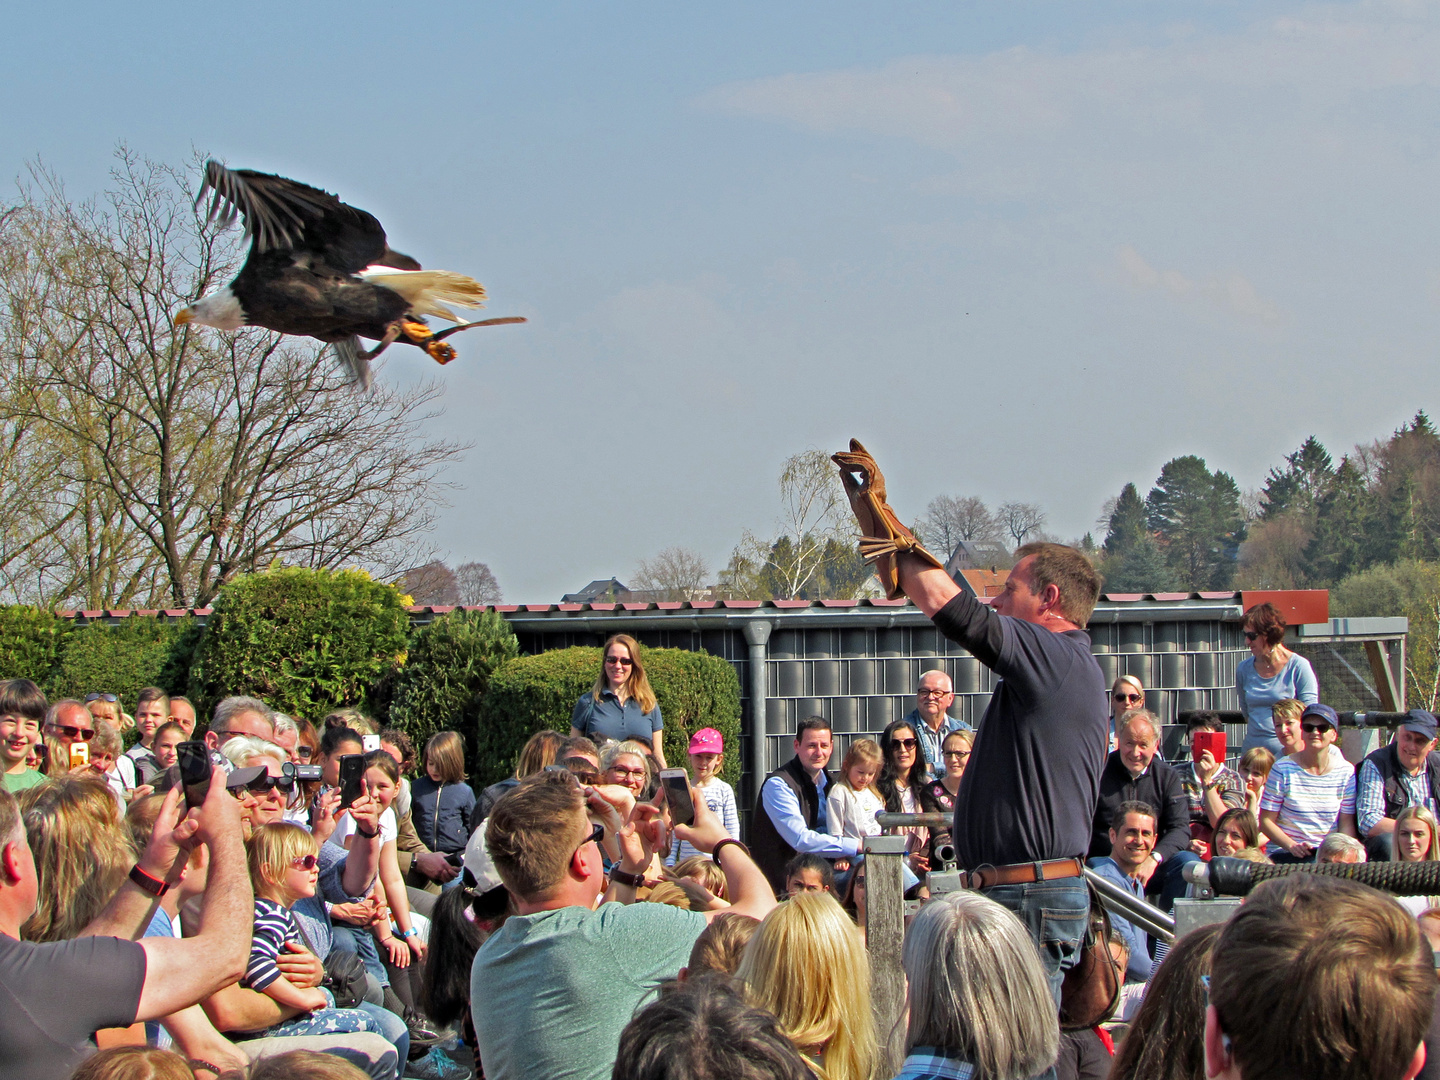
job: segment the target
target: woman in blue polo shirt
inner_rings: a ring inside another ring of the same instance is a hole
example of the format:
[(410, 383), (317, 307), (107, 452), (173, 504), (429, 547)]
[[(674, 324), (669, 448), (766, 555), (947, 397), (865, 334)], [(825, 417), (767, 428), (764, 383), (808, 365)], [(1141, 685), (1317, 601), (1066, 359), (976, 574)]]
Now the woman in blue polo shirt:
[(652, 747), (652, 754), (662, 769), (667, 767), (663, 752), (663, 738), (661, 713), (643, 668), (638, 644), (630, 635), (616, 634), (605, 643), (602, 670), (592, 690), (581, 696), (572, 714), (571, 737), (582, 735), (596, 741), (633, 739)]

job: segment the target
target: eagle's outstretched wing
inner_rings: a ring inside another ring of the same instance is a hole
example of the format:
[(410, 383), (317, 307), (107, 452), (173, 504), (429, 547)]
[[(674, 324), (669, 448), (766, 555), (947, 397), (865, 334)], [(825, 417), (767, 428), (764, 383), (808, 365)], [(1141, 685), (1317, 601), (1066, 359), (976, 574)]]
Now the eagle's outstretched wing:
[(238, 213), (244, 219), (246, 234), (252, 237), (252, 256), (275, 250), (306, 250), (320, 256), (329, 267), (342, 274), (353, 274), (371, 265), (384, 265), (407, 270), (420, 270), (418, 261), (389, 249), (383, 228), (372, 214), (341, 202), (337, 196), (287, 178), (248, 170), (230, 170), (214, 160), (206, 162), (204, 178), (196, 202), (197, 209), (210, 193), (207, 220), (225, 227), (233, 223)]

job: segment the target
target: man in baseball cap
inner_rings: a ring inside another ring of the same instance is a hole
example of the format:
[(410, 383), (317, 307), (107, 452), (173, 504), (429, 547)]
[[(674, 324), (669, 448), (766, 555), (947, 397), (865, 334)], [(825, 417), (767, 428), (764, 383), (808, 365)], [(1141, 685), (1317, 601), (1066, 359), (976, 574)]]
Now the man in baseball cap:
[(1362, 763), (1357, 778), (1357, 825), (1371, 860), (1379, 861), (1391, 859), (1396, 815), (1407, 806), (1418, 805), (1437, 812), (1437, 795), (1440, 791), (1440, 754), (1436, 754), (1437, 720), (1432, 713), (1419, 709), (1409, 711), (1399, 725), (1391, 742), (1368, 755)]

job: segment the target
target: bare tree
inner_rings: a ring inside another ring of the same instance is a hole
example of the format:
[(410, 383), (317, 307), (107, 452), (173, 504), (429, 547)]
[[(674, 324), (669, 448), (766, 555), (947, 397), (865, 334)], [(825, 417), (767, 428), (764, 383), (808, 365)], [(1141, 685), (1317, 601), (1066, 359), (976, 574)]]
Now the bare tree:
[(782, 508), (774, 536), (766, 540), (746, 530), (731, 559), (732, 568), (750, 564), (754, 569), (751, 587), (764, 587), (775, 597), (792, 598), (800, 595), (824, 564), (829, 541), (848, 547), (853, 545), (858, 535), (837, 469), (824, 450), (811, 450), (792, 456), (786, 461), (779, 480)]
[(924, 542), (943, 558), (949, 558), (961, 541), (998, 541), (1002, 534), (999, 522), (981, 498), (974, 496), (953, 496), (941, 495), (931, 500), (920, 522), (920, 535)]
[(460, 603), (468, 605), (491, 605), (501, 603), (503, 599), (503, 594), (496, 578), (486, 563), (472, 561), (463, 564), (456, 568), (455, 575), (459, 591)]
[(657, 598), (667, 601), (691, 601), (703, 598), (709, 570), (706, 560), (697, 552), (677, 546), (664, 549), (652, 558), (640, 562), (632, 578), (632, 590), (656, 594)]
[(415, 605), (456, 605), (462, 602), (456, 573), (442, 561), (433, 560), (425, 564), (407, 571), (402, 575), (399, 586), (403, 592), (411, 596)]
[(436, 386), (358, 394), (348, 387), (323, 347), (253, 330), (231, 334), (173, 329), (168, 314), (234, 275), (240, 254), (234, 240), (201, 223), (191, 206), (184, 172), (141, 159), (121, 149), (111, 190), (102, 203), (73, 203), (54, 176), (37, 170), (0, 228), (0, 425), (15, 435), (25, 467), (47, 473), (34, 498), (20, 505), (0, 551), (0, 589), (12, 597), (100, 606), (186, 606), (207, 604), (230, 577), (274, 563), (332, 567), (359, 562), (390, 575), (413, 563), (415, 540), (428, 530), (440, 500), (440, 470), (463, 448), (426, 437)]
[(1018, 502), (1006, 502), (997, 509), (996, 517), (1000, 525), (1013, 540), (1016, 548), (1024, 544), (1026, 537), (1040, 530), (1045, 522), (1046, 516), (1037, 504)]

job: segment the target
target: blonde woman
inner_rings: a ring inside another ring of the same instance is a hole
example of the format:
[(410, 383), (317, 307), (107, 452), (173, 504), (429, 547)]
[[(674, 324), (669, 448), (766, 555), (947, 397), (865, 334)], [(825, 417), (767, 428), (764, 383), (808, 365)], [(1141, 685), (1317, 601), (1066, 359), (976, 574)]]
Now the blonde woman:
[(663, 725), (661, 713), (645, 672), (638, 642), (628, 635), (618, 633), (606, 641), (603, 651), (602, 669), (592, 689), (579, 699), (572, 714), (570, 737), (585, 736), (599, 744), (603, 741), (635, 739), (647, 745), (661, 769), (667, 768), (663, 748)]
[(75, 938), (103, 910), (124, 883), (137, 856), (128, 832), (121, 823), (117, 801), (102, 774), (77, 773), (19, 793), (18, 802), (33, 857), (38, 886), (36, 909), (21, 929), (25, 941), (50, 942)]
[(907, 1058), (896, 1080), (935, 1076), (982, 1076), (990, 1080), (1021, 1080), (1044, 1073), (1055, 1063), (1058, 1051), (1058, 1031), (1048, 979), (1031, 938), (1016, 916), (995, 902), (975, 892), (959, 891), (941, 895), (923, 907), (906, 932), (901, 961), (908, 983)]
[[(1412, 805), (1403, 809), (1396, 815), (1394, 835), (1394, 861), (1401, 862), (1440, 861), (1440, 843), (1436, 842), (1440, 834), (1440, 827), (1434, 814), (1424, 806)], [(1440, 905), (1440, 896), (1403, 896), (1395, 898), (1415, 915)]]
[(1128, 674), (1119, 676), (1112, 685), (1109, 696), (1110, 708), (1109, 731), (1109, 751), (1112, 752), (1118, 748), (1118, 727), (1120, 718), (1127, 712), (1145, 708), (1145, 690), (1141, 682), (1137, 677)]
[(751, 1002), (777, 1016), (782, 1030), (823, 1080), (872, 1080), (879, 1059), (871, 1007), (869, 962), (859, 931), (834, 898), (825, 893), (805, 893), (794, 896), (767, 915), (746, 950), (736, 975), (746, 984)]

